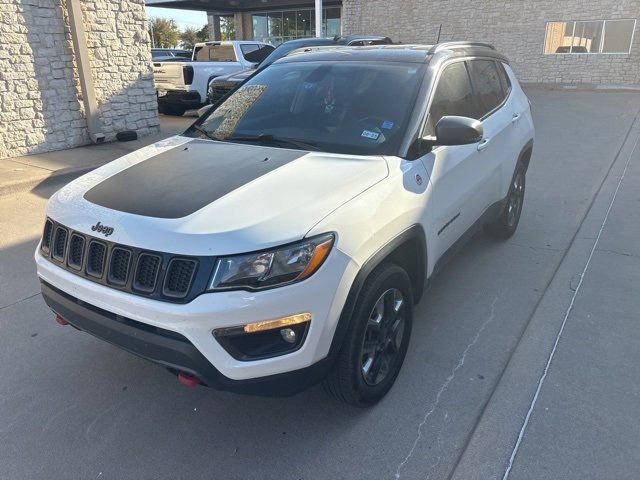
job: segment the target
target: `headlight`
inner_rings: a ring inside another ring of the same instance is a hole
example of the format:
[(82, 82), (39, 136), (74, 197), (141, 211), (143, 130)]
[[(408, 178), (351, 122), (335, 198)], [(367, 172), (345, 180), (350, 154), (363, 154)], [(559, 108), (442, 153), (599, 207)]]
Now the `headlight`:
[(220, 258), (216, 264), (208, 290), (241, 289), (257, 290), (297, 282), (309, 277), (320, 267), (328, 255), (334, 242), (334, 234), (327, 234), (273, 250), (243, 255), (238, 255)]

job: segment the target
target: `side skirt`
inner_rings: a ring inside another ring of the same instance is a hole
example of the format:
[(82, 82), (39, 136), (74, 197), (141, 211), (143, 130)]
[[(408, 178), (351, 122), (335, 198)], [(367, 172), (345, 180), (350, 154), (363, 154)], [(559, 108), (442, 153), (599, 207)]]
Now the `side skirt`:
[(505, 198), (496, 202), (488, 207), (475, 223), (460, 236), (448, 250), (443, 253), (434, 266), (434, 269), (427, 282), (427, 286), (430, 286), (432, 280), (444, 267), (485, 224), (495, 220), (502, 214), (507, 203), (507, 196)]

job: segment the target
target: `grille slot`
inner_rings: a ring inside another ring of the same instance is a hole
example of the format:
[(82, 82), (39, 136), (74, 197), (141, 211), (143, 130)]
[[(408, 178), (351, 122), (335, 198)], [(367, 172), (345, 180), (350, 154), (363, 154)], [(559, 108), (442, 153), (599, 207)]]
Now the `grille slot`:
[(106, 245), (93, 239), (89, 244), (86, 269), (87, 274), (100, 279), (103, 275), (107, 249)]
[(50, 251), (51, 244), (53, 232), (53, 222), (47, 218), (44, 228), (42, 241), (41, 246), (42, 250), (49, 254)]
[(53, 249), (52, 254), (53, 258), (57, 260), (62, 262), (64, 259), (66, 247), (66, 244), (68, 233), (66, 229), (61, 227), (57, 227), (55, 231), (53, 243)]
[(208, 279), (216, 263), (216, 258), (212, 256), (183, 256), (155, 251), (151, 251), (128, 245), (123, 245), (74, 230), (47, 217), (43, 229), (40, 248), (41, 256), (66, 271), (95, 283), (135, 295), (173, 303), (187, 303), (205, 291)]
[(113, 284), (122, 286), (126, 284), (128, 277), (132, 255), (131, 251), (125, 249), (120, 247), (114, 247), (111, 253), (108, 275), (108, 281)]
[(188, 294), (192, 281), (196, 271), (197, 264), (195, 260), (177, 258), (173, 258), (169, 264), (163, 287), (163, 295), (171, 297), (182, 298)]
[(138, 258), (137, 266), (133, 284), (133, 288), (139, 291), (150, 293), (154, 291), (161, 263), (161, 259), (159, 256), (146, 253), (142, 253)]
[(67, 261), (68, 265), (72, 268), (79, 271), (82, 267), (82, 263), (84, 254), (85, 241), (84, 237), (78, 234), (73, 233), (70, 240), (69, 245), (69, 249)]

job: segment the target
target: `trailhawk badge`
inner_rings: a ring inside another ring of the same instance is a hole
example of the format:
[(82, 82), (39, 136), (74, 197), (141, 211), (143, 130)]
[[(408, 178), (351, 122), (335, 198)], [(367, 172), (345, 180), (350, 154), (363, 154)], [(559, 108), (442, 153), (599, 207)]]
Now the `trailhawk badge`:
[(108, 227), (103, 225), (99, 222), (96, 223), (96, 225), (91, 226), (91, 230), (102, 234), (106, 237), (110, 236), (114, 231), (114, 227)]

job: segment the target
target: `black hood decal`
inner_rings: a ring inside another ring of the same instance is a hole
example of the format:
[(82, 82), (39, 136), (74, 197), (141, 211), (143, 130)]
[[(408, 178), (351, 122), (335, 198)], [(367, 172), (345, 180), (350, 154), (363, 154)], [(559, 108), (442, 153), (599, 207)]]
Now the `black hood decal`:
[(106, 179), (85, 193), (84, 198), (88, 201), (107, 208), (144, 216), (163, 218), (180, 218), (197, 211), (236, 189), (304, 155), (308, 152), (258, 146), (196, 140), (172, 149), (134, 165)]

